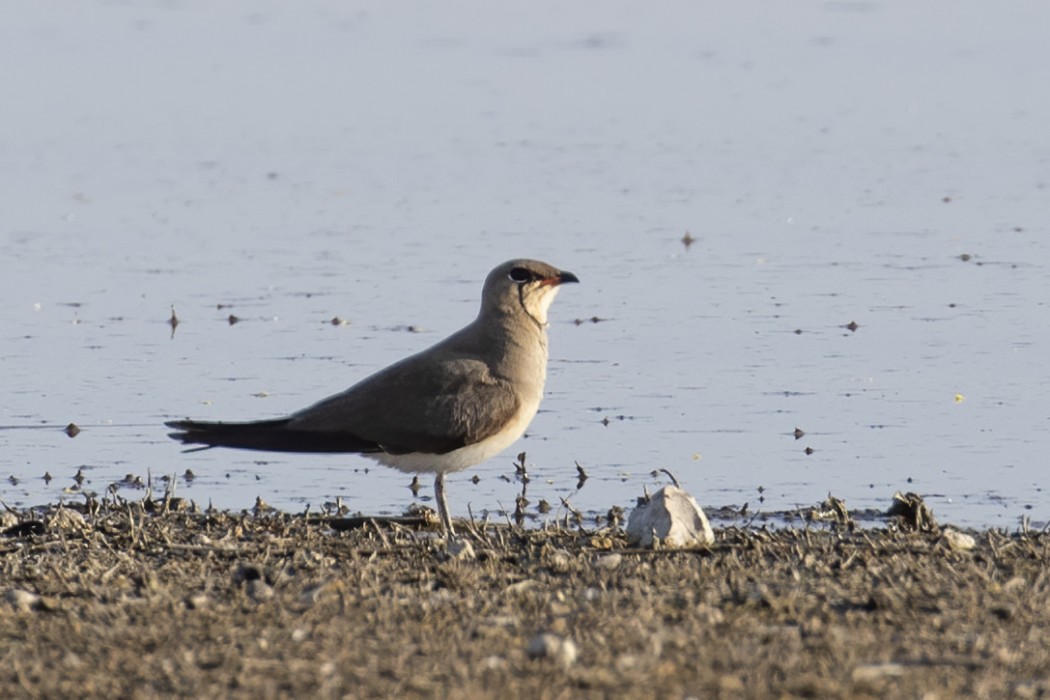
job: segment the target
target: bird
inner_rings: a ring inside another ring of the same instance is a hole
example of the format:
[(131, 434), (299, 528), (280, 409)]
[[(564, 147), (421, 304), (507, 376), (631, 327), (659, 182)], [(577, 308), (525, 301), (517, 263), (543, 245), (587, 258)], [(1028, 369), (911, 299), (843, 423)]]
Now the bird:
[(434, 490), (440, 524), (449, 537), (455, 534), (445, 494), (445, 475), (474, 466), (499, 454), (522, 436), (538, 410), (544, 391), (548, 357), (548, 311), (561, 285), (580, 282), (576, 275), (535, 259), (515, 259), (500, 264), (489, 273), (484, 282), (479, 313), (471, 323), (432, 346), (388, 366), (338, 393), (282, 418), (243, 422), (216, 422), (185, 419), (166, 422), (171, 439), (200, 448), (224, 447), (264, 451), (314, 453), (357, 453), (408, 473), (435, 473)]

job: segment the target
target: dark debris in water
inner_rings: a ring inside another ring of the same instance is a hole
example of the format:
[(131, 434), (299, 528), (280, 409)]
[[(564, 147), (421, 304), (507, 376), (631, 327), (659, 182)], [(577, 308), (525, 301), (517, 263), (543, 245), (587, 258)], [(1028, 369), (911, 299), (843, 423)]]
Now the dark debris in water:
[(171, 306), (171, 311), (170, 316), (167, 322), (171, 329), (170, 337), (173, 339), (175, 335), (177, 328), (181, 321), (177, 316), (176, 311), (174, 306)]

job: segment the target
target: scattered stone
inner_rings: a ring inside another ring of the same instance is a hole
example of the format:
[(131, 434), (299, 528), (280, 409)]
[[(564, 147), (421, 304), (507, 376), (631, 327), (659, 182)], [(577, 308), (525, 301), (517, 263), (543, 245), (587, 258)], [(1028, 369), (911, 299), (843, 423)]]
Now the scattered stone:
[(246, 591), (249, 597), (258, 602), (270, 599), (274, 596), (274, 590), (264, 579), (250, 579), (246, 585)]
[(665, 486), (631, 511), (626, 530), (629, 544), (649, 549), (656, 546), (679, 547), (708, 546), (714, 542), (714, 534), (706, 516), (693, 497), (677, 486)]
[(888, 663), (868, 664), (855, 667), (851, 674), (852, 680), (857, 683), (870, 683), (889, 678), (896, 678), (904, 675), (904, 668), (901, 664), (889, 662)]
[(41, 601), (41, 597), (34, 593), (20, 589), (10, 589), (4, 593), (4, 600), (14, 608), (25, 613), (36, 608)]
[(547, 563), (548, 567), (553, 573), (560, 574), (567, 574), (573, 567), (573, 558), (565, 549), (559, 549), (550, 553), (547, 557)]
[(590, 585), (581, 592), (580, 596), (585, 602), (592, 603), (602, 598), (602, 592), (600, 589)]
[(620, 553), (610, 553), (598, 557), (596, 562), (599, 568), (608, 571), (612, 571), (616, 569), (622, 564), (623, 557)]
[(507, 667), (507, 662), (505, 658), (497, 655), (491, 655), (481, 659), (481, 666), (484, 670), (493, 671), (497, 671), (502, 670)]
[(958, 551), (968, 551), (974, 549), (976, 545), (976, 541), (974, 537), (954, 529), (947, 528), (941, 533), (944, 539), (950, 549)]
[(72, 422), (68, 424), (64, 430), (68, 437), (72, 438), (77, 436), (81, 431), (81, 430), (76, 424)]
[(1012, 594), (1020, 593), (1028, 588), (1027, 580), (1021, 576), (1015, 576), (1002, 585), (1002, 590), (1007, 593)]
[(577, 656), (577, 646), (571, 639), (565, 638), (549, 633), (543, 633), (534, 637), (530, 642), (527, 648), (528, 658), (537, 659), (546, 658), (554, 661), (565, 669), (575, 663)]

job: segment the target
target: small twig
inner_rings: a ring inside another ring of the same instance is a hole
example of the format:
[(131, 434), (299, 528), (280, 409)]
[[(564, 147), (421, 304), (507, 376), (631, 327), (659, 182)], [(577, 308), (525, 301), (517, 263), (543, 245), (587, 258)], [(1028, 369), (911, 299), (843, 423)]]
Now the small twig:
[(665, 468), (662, 468), (657, 471), (665, 473), (671, 480), (675, 487), (681, 489), (680, 483), (674, 474), (670, 470)]

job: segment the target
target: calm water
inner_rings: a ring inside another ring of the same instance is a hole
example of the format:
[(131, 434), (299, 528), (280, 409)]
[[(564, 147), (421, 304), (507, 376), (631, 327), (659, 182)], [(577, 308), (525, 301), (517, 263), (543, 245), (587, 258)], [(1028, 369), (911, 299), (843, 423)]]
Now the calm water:
[[(406, 476), (352, 456), (299, 456), (216, 450), (186, 455), (165, 436), (165, 418), (246, 419), (282, 415), (348, 386), (368, 373), (435, 341), (472, 319), (488, 268), (513, 256), (539, 257), (578, 274), (584, 284), (564, 289), (552, 310), (549, 394), (527, 437), (505, 455), (450, 479), (450, 506), (460, 515), (514, 507), (513, 454), (527, 451), (531, 497), (595, 512), (632, 503), (657, 468), (671, 469), (705, 506), (739, 505), (781, 510), (814, 504), (833, 492), (853, 508), (886, 506), (895, 489), (921, 492), (940, 519), (964, 525), (1015, 527), (1024, 514), (1040, 525), (1050, 519), (1050, 495), (1043, 489), (1048, 433), (1050, 298), (1050, 92), (1045, 89), (1050, 7), (1036, 1), (993, 8), (981, 3), (664, 3), (659, 13), (633, 3), (394, 5), (313, 2), (125, 5), (99, 2), (7, 5), (0, 14), (0, 86), (6, 99), (0, 134), (0, 499), (13, 506), (58, 500), (82, 466), (86, 489), (100, 492), (126, 475), (196, 473), (177, 493), (222, 507), (250, 507), (257, 497), (294, 511), (340, 497), (354, 511), (397, 514), (413, 501)], [(576, 460), (592, 478), (576, 493)], [(84, 429), (72, 440), (59, 430), (71, 421)], [(173, 335), (167, 322), (173, 305), (182, 322)]]

